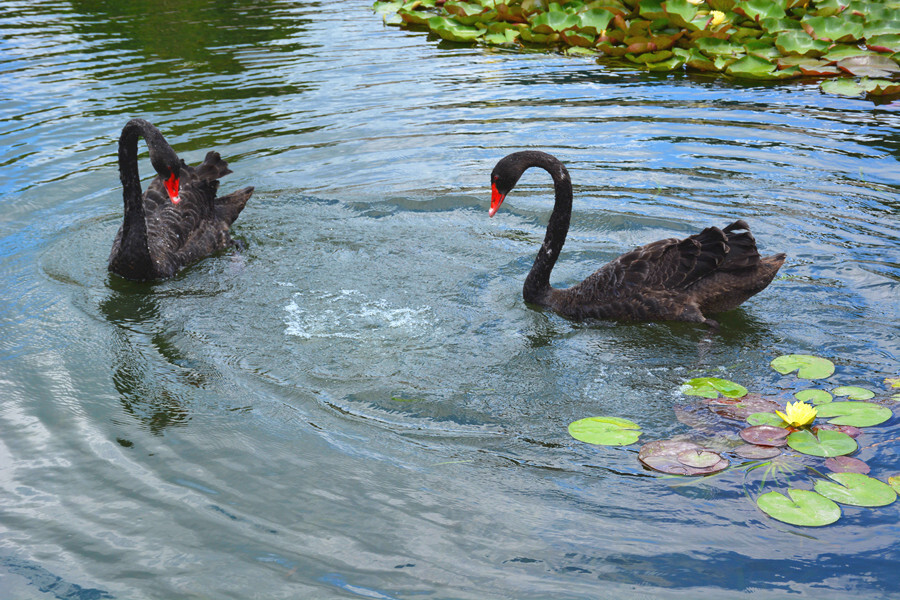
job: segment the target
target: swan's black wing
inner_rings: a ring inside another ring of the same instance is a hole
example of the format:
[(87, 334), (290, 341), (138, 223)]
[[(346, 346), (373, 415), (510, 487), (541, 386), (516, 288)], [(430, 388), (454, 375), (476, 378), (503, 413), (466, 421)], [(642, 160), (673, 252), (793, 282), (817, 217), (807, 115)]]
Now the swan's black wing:
[(230, 173), (226, 162), (215, 152), (209, 152), (202, 164), (195, 168), (182, 162), (179, 193), (180, 201), (177, 205), (170, 200), (161, 177), (155, 177), (144, 194), (144, 203), (150, 252), (157, 270), (157, 277), (170, 277), (183, 267), (231, 244), (229, 228), (240, 212), (254, 188), (246, 188), (222, 198), (216, 198), (220, 177)]

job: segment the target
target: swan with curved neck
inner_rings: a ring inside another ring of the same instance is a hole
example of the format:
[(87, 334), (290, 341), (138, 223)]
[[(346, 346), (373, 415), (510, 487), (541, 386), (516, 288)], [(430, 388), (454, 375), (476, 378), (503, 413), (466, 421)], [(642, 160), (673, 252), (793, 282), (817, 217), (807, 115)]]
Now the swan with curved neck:
[[(109, 271), (129, 279), (144, 280), (168, 278), (185, 266), (231, 244), (229, 229), (253, 192), (253, 187), (248, 187), (217, 199), (218, 179), (231, 172), (218, 153), (210, 151), (202, 164), (192, 167), (180, 160), (158, 129), (146, 120), (133, 118), (124, 126), (119, 140), (118, 157), (120, 177), (123, 188), (124, 218), (113, 244), (108, 264)], [(142, 194), (138, 169), (138, 141), (142, 136), (147, 144), (152, 165), (157, 175)]]
[(635, 249), (606, 264), (582, 282), (568, 289), (553, 288), (550, 284), (550, 275), (565, 242), (569, 227), (572, 205), (572, 186), (568, 171), (560, 161), (551, 155), (540, 151), (524, 151), (511, 154), (498, 161), (491, 175), (492, 197), (489, 215), (493, 216), (526, 169), (533, 167), (542, 168), (550, 174), (554, 182), (555, 202), (544, 240), (523, 286), (523, 296), (526, 302), (549, 308), (572, 319), (594, 318), (630, 321), (652, 321), (667, 320), (697, 322), (713, 326), (719, 325), (706, 315), (731, 310), (769, 285), (786, 258), (784, 253), (761, 258), (747, 223), (741, 219), (724, 228), (709, 227), (685, 239), (664, 239)]

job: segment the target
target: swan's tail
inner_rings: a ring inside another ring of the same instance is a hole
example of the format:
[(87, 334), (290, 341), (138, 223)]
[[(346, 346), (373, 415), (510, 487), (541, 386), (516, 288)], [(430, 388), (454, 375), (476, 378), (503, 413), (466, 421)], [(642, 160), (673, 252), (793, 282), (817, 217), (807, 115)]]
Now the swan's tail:
[(236, 191), (222, 197), (215, 198), (215, 208), (220, 218), (227, 221), (229, 225), (235, 221), (254, 191), (254, 187), (250, 186)]
[(232, 172), (228, 167), (228, 163), (222, 158), (218, 152), (209, 151), (206, 156), (203, 163), (197, 167), (197, 174), (200, 179), (213, 180), (217, 180)]

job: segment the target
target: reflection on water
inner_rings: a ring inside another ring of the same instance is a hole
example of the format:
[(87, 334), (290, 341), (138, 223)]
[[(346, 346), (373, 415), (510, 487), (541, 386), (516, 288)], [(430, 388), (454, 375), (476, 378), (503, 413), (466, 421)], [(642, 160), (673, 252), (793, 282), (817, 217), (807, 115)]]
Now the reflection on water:
[[(767, 364), (781, 352), (815, 353), (836, 361), (835, 377), (809, 386), (864, 385), (887, 397), (883, 379), (900, 372), (897, 329), (900, 288), (900, 120), (895, 106), (822, 95), (814, 83), (747, 84), (695, 75), (650, 74), (600, 65), (589, 59), (453, 45), (383, 25), (364, 0), (327, 5), (294, 1), (6, 2), (0, 18), (0, 339), (0, 540), (0, 598), (385, 597), (521, 598), (672, 597), (781, 597), (788, 593), (830, 598), (892, 595), (898, 554), (892, 509), (845, 508), (842, 520), (826, 529), (802, 530), (770, 521), (748, 499), (748, 463), (713, 478), (684, 482), (643, 471), (636, 448), (599, 448), (573, 441), (566, 426), (584, 416), (615, 415), (641, 423), (647, 441), (691, 432), (718, 435), (725, 426), (677, 389), (690, 376), (723, 376), (780, 399), (808, 383), (777, 375)], [(578, 323), (523, 305), (521, 287), (546, 228), (553, 195), (545, 173), (526, 172), (501, 221), (487, 218), (489, 172), (500, 156), (537, 147), (565, 160), (576, 188), (572, 226), (552, 283), (567, 287), (634, 246), (746, 218), (764, 254), (789, 254), (778, 280), (739, 309), (720, 316), (718, 332), (686, 323)], [(234, 229), (246, 248), (210, 256), (169, 281), (143, 284), (108, 276), (105, 259), (122, 217), (115, 144), (124, 122), (138, 115), (156, 123), (188, 163), (215, 147), (230, 163), (229, 189), (258, 188)], [(863, 433), (859, 455), (880, 475), (892, 474), (896, 419)], [(802, 470), (766, 485), (811, 487)]]

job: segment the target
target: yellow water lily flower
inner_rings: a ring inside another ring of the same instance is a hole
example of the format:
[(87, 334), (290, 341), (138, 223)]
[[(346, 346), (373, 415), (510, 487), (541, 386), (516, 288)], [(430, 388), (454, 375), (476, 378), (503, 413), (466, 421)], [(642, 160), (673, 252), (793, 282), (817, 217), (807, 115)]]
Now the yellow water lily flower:
[(708, 26), (715, 27), (719, 25), (725, 21), (725, 15), (722, 11), (714, 10), (709, 13), (711, 18)]
[(787, 403), (784, 414), (780, 411), (775, 411), (778, 416), (785, 422), (793, 427), (801, 427), (812, 423), (817, 414), (817, 409), (801, 401), (791, 403)]

